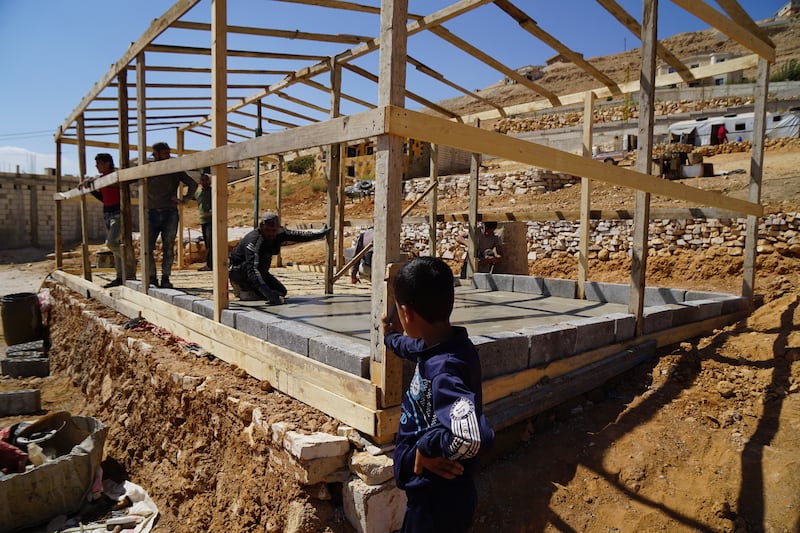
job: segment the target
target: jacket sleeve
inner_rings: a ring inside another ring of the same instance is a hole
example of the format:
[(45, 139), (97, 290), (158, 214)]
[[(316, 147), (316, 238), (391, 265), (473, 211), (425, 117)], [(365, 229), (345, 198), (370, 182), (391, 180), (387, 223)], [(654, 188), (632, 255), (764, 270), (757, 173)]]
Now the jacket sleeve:
[(468, 375), (466, 365), (462, 362), (450, 360), (441, 372), (437, 372), (432, 381), (434, 409), (439, 423), (421, 436), (417, 447), (423, 455), (430, 457), (444, 457), (455, 461), (475, 458), (481, 450), (491, 446), (494, 438), (494, 433), (483, 415), (478, 413), (481, 406), (476, 407), (476, 394), (467, 387), (462, 376)]
[(307, 242), (324, 238), (330, 230), (327, 228), (315, 231), (301, 231), (288, 229), (284, 228), (281, 242)]
[(384, 338), (384, 343), (386, 347), (401, 358), (416, 361), (416, 352), (420, 351), (423, 347), (424, 342), (420, 339), (413, 339), (403, 334), (393, 332), (387, 334)]
[(266, 284), (260, 270), (262, 268), (260, 264), (260, 249), (264, 244), (263, 240), (260, 236), (255, 240), (247, 244), (245, 247), (245, 256), (244, 267), (249, 283), (257, 290)]
[(187, 194), (183, 198), (185, 202), (193, 198), (198, 188), (198, 183), (187, 174), (184, 171), (180, 179), (188, 188)]

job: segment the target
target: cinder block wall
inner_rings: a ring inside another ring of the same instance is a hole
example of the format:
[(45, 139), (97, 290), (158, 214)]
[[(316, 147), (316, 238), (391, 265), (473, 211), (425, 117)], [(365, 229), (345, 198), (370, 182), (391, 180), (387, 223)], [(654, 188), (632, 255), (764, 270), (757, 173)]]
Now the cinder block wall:
[[(52, 198), (56, 191), (55, 175), (47, 175), (0, 173), (0, 249), (10, 249), (32, 247), (55, 249), (55, 221), (56, 201)], [(75, 244), (81, 241), (81, 223), (80, 202), (76, 200), (62, 201), (62, 238), (65, 245)], [(88, 230), (90, 242), (102, 242), (105, 237), (105, 230), (101, 202), (90, 196), (87, 200)], [(62, 190), (69, 190), (77, 185), (79, 178), (72, 176), (62, 177)], [(137, 222), (138, 217), (134, 209), (134, 231), (138, 226)]]

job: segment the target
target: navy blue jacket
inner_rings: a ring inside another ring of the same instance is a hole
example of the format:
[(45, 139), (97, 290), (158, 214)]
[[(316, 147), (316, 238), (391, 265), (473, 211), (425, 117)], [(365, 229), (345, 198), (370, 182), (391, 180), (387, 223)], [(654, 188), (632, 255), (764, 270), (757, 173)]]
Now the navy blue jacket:
[[(394, 454), (394, 472), (397, 486), (405, 491), (467, 481), (471, 482), (477, 470), (479, 453), (490, 448), (494, 440), (494, 433), (483, 415), (481, 368), (477, 352), (463, 327), (453, 327), (454, 335), (442, 343), (426, 348), (422, 340), (395, 333), (386, 334), (384, 341), (386, 346), (398, 356), (418, 362), (411, 383), (402, 400), (400, 424)], [(461, 462), (465, 468), (464, 473), (453, 480), (446, 480), (427, 471), (419, 476), (413, 473), (417, 448), (424, 455), (430, 457), (440, 456)]]

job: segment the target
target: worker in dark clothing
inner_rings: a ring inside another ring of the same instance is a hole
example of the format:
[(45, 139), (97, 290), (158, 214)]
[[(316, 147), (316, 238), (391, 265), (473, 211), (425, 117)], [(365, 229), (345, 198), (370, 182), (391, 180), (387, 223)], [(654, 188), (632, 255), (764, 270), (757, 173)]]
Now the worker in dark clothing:
[[(352, 265), (351, 272), (351, 282), (355, 284), (360, 282), (359, 275), (367, 280), (371, 280), (371, 266), (373, 250), (371, 249)], [(359, 254), (365, 248), (374, 241), (374, 229), (370, 228), (361, 233), (358, 238), (354, 252), (354, 256)]]
[(256, 300), (265, 300), (270, 304), (280, 304), (285, 302), (287, 290), (283, 284), (269, 272), (273, 256), (279, 254), (282, 243), (289, 242), (306, 242), (324, 238), (331, 231), (326, 225), (321, 231), (299, 231), (287, 229), (280, 225), (278, 214), (268, 210), (263, 214), (258, 228), (245, 235), (231, 252), (229, 258), (229, 278), (234, 293), (241, 301)]

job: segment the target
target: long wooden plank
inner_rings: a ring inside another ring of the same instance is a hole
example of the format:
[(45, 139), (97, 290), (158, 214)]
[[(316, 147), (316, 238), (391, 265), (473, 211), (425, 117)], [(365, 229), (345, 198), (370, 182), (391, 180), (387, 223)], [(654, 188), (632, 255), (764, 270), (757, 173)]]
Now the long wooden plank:
[(197, 4), (201, 0), (179, 0), (161, 16), (154, 20), (148, 29), (137, 41), (133, 43), (118, 61), (112, 65), (108, 72), (98, 81), (65, 120), (57, 135), (69, 128), (76, 119), (92, 102), (116, 77), (119, 71), (125, 68), (155, 39), (171, 25)]
[[(297, 30), (286, 30), (252, 27), (233, 25), (227, 25), (227, 33), (231, 33), (247, 35), (253, 35), (282, 38), (296, 40), (304, 40), (350, 44), (357, 44), (371, 40), (371, 36), (361, 36), (350, 34), (327, 34), (301, 31)], [(183, 21), (178, 21), (172, 24), (173, 28), (187, 29), (205, 31), (211, 31), (211, 25), (206, 23), (191, 22)]]
[(717, 0), (717, 2), (726, 12), (731, 18), (756, 36), (770, 46), (775, 47), (774, 43), (769, 37), (765, 31), (756, 24), (750, 16), (740, 5), (736, 0)]
[(769, 44), (743, 26), (727, 17), (707, 4), (704, 0), (671, 0), (677, 5), (720, 31), (746, 48), (757, 54), (769, 62), (774, 63), (776, 57), (775, 46)]
[[(378, 135), (385, 131), (385, 109), (381, 108), (279, 132), (216, 148), (205, 151), (117, 171), (96, 181), (95, 188), (147, 177), (181, 171), (189, 171), (267, 155), (277, 154), (325, 145), (334, 142), (340, 143), (368, 138)], [(83, 192), (78, 189), (74, 189), (53, 195), (56, 200), (80, 196)]]
[(583, 157), (494, 132), (483, 130), (390, 105), (387, 115), (388, 132), (407, 138), (412, 138), (455, 147), (465, 151), (488, 154), (506, 159), (630, 188), (663, 196), (685, 200), (696, 204), (727, 209), (741, 213), (759, 216), (763, 215), (763, 207), (758, 204), (725, 196), (719, 192), (702, 190), (641, 173), (591, 160)]
[[(750, 55), (692, 69), (690, 71), (695, 79), (702, 79), (756, 67), (758, 63), (758, 55)], [(531, 102), (504, 107), (505, 115), (510, 116), (526, 114), (555, 107), (551, 102), (545, 99), (541, 99)], [(501, 116), (497, 110), (488, 110), (462, 116), (462, 120), (467, 124), (477, 119), (486, 120), (495, 119)], [(664, 87), (683, 82), (680, 74), (676, 72), (656, 77), (655, 87)], [(561, 105), (581, 104), (584, 99), (585, 91), (559, 96)], [(639, 80), (619, 84), (622, 94), (638, 93), (640, 89)], [(613, 96), (606, 87), (592, 89), (598, 99), (603, 99)]]

